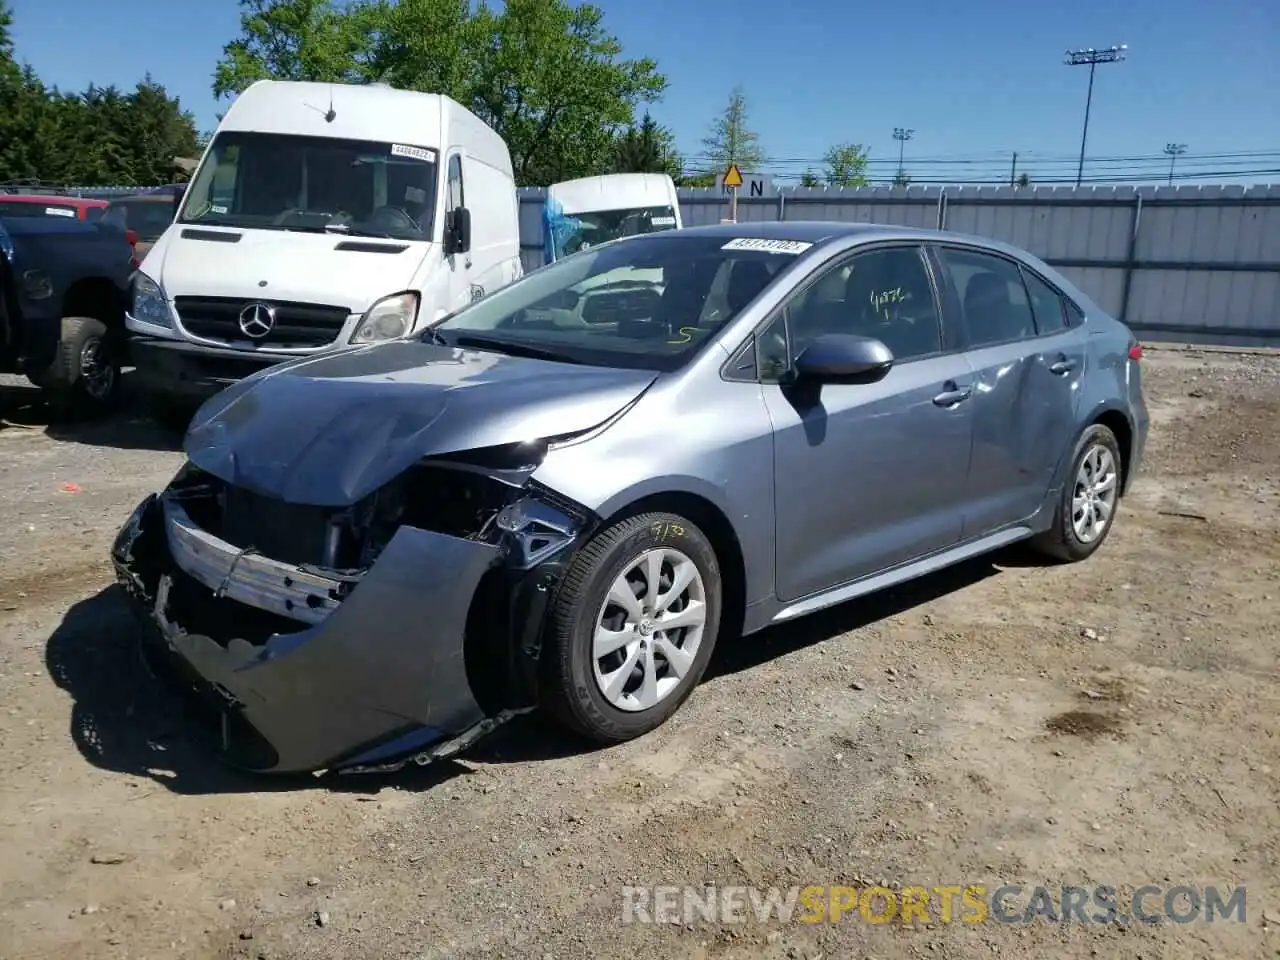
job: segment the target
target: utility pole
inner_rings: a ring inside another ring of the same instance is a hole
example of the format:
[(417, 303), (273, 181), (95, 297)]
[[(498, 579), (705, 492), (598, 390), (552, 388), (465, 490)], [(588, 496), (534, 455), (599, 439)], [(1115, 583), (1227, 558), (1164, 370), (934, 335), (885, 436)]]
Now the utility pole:
[(1011, 170), (1010, 177), (1010, 186), (1016, 186), (1016, 171), (1018, 154), (1016, 150), (1012, 154)]
[(893, 138), (899, 142), (899, 159), (896, 183), (901, 185), (904, 178), (904, 152), (905, 142), (913, 137), (915, 129), (896, 127), (893, 133)]
[(1187, 149), (1187, 144), (1171, 143), (1167, 143), (1163, 151), (1170, 156), (1170, 161), (1168, 179), (1169, 186), (1173, 184), (1174, 166), (1177, 156), (1185, 153)]
[(1088, 89), (1081, 141), (1080, 154), (1077, 174), (1076, 187), (1081, 185), (1094, 80), (1095, 67), (1100, 63), (1113, 63), (1123, 61), (1127, 55), (1127, 45), (1123, 44), (1102, 50), (1091, 48), (1073, 51), (1067, 51), (1064, 62), (1070, 66), (1079, 66), (1086, 65), (1090, 66)]

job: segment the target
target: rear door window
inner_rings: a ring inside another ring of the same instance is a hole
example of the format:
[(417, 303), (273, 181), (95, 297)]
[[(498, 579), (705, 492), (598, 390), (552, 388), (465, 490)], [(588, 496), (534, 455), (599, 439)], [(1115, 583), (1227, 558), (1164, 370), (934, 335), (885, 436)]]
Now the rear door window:
[(1065, 325), (1065, 305), (1061, 296), (1042, 279), (1030, 271), (1024, 270), (1023, 274), (1031, 302), (1037, 332), (1042, 335), (1061, 330)]
[(1021, 340), (1035, 335), (1036, 329), (1032, 307), (1018, 265), (1011, 260), (977, 251), (943, 248), (939, 252), (945, 270), (950, 276), (962, 305), (970, 347), (975, 348)]

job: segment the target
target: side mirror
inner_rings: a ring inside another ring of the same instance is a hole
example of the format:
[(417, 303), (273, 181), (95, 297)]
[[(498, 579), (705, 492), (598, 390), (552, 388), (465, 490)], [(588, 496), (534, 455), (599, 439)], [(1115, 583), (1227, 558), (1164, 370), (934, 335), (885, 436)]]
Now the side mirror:
[(795, 360), (795, 382), (846, 384), (872, 383), (881, 379), (888, 373), (894, 362), (893, 354), (882, 341), (873, 338), (843, 334), (829, 334), (815, 338)]
[(465, 207), (459, 207), (451, 212), (445, 226), (444, 241), (444, 251), (446, 255), (452, 255), (460, 253), (467, 253), (471, 248), (471, 223), (469, 210)]

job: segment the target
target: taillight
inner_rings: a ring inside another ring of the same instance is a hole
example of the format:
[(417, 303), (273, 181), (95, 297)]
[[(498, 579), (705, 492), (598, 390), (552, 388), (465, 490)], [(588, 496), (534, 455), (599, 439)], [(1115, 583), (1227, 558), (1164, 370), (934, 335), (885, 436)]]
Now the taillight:
[(1128, 353), (1129, 358), (1134, 361), (1140, 361), (1143, 357), (1143, 348), (1140, 343), (1134, 342), (1130, 347)]

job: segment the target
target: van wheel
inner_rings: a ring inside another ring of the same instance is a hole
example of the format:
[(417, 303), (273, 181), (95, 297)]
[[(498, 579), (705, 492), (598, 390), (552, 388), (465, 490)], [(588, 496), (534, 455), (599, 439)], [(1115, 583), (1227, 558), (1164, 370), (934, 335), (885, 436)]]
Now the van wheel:
[(1103, 424), (1093, 424), (1082, 433), (1075, 445), (1070, 469), (1060, 495), (1052, 526), (1030, 541), (1030, 546), (1041, 554), (1065, 562), (1075, 562), (1087, 558), (1102, 545), (1113, 525), (1123, 483), (1121, 453), (1114, 433)]
[(28, 377), (32, 383), (48, 392), (51, 404), (70, 413), (85, 415), (96, 415), (111, 410), (119, 397), (121, 367), (118, 349), (110, 330), (98, 319), (86, 317), (66, 317), (61, 320), (61, 335), (54, 361), (45, 369)]
[(667, 512), (642, 514), (614, 524), (590, 541), (571, 562), (551, 609), (544, 658), (543, 706), (562, 724), (600, 743), (616, 743), (635, 738), (659, 726), (676, 711), (700, 680), (714, 648), (720, 621), (722, 588), (716, 553), (706, 536), (690, 520)]

